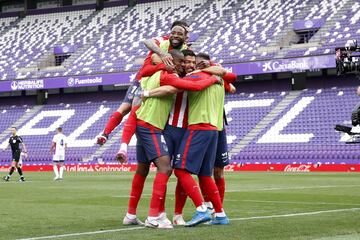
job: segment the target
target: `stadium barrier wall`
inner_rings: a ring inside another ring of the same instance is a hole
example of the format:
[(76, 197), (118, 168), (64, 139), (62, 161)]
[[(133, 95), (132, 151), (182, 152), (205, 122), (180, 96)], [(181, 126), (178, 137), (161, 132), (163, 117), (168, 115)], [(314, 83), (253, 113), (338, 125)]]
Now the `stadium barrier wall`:
[[(239, 172), (244, 171), (255, 172), (259, 171), (264, 172), (290, 172), (294, 173), (319, 172), (360, 172), (360, 164), (231, 164), (225, 167), (225, 171), (230, 172)], [(114, 171), (123, 172), (128, 172), (135, 171), (137, 166), (136, 164), (66, 164), (65, 167), (67, 172), (116, 172)], [(24, 171), (39, 172), (44, 172), (53, 171), (53, 166), (49, 164), (50, 165), (24, 165), (23, 168)], [(0, 166), (0, 172), (7, 172), (10, 166)], [(157, 169), (151, 164), (151, 171), (155, 171)]]

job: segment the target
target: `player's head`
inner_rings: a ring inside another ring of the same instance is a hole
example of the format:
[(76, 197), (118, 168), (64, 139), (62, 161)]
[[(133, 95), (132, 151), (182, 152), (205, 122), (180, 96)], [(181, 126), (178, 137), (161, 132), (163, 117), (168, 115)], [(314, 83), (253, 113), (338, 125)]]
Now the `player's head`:
[(196, 54), (191, 50), (183, 50), (182, 52), (184, 56), (184, 69), (186, 73), (190, 73), (194, 71), (196, 68)]
[(184, 71), (184, 65), (183, 67), (184, 60), (184, 56), (182, 52), (182, 51), (175, 49), (169, 51), (173, 59), (173, 62), (175, 66), (175, 70), (177, 74), (181, 75)]
[(171, 30), (169, 37), (170, 44), (172, 48), (176, 49), (180, 49), (184, 43), (187, 38), (187, 34), (188, 34), (187, 28), (186, 28), (182, 26), (176, 25)]
[(203, 69), (209, 67), (210, 67), (211, 63), (210, 62), (210, 56), (208, 54), (204, 53), (198, 53), (196, 56), (196, 68), (199, 69)]
[(186, 31), (186, 35), (185, 42), (187, 42), (190, 36), (189, 37), (190, 29), (190, 28), (188, 24), (184, 21), (176, 20), (178, 21), (174, 21), (171, 27), (172, 30), (175, 26), (179, 26), (184, 27)]
[(58, 127), (57, 130), (58, 133), (62, 133), (62, 127)]
[(17, 128), (16, 127), (12, 127), (10, 128), (11, 134), (15, 136), (17, 132)]
[(188, 29), (189, 27), (189, 26), (185, 21), (177, 20), (178, 21), (174, 21), (171, 26), (171, 29), (176, 26), (180, 26), (184, 27)]

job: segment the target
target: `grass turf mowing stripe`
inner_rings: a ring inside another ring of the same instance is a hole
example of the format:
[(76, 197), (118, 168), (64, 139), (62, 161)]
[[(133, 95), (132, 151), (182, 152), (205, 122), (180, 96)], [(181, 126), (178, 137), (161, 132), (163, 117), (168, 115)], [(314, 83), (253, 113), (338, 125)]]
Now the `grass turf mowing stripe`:
[[(291, 217), (302, 216), (319, 215), (317, 214), (332, 213), (342, 212), (353, 211), (359, 211), (360, 209), (360, 208), (350, 208), (346, 209), (338, 209), (328, 210), (309, 212), (295, 213), (287, 214), (275, 215), (261, 216), (242, 218), (234, 218), (229, 220), (232, 221), (237, 221), (254, 220), (261, 219), (282, 218)], [(132, 228), (124, 228), (116, 229), (104, 230), (88, 232), (76, 233), (68, 234), (56, 235), (37, 237), (27, 238), (17, 239), (20, 240), (37, 240), (46, 239), (59, 238), (76, 236), (87, 235), (92, 235), (97, 234), (115, 232), (126, 231), (130, 231), (142, 229), (146, 228), (144, 227), (134, 227)]]

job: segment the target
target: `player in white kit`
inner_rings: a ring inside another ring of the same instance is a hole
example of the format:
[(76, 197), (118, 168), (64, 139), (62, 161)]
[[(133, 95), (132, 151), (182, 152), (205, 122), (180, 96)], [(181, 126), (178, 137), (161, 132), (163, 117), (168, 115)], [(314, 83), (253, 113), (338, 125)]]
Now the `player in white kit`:
[[(63, 178), (63, 173), (65, 166), (64, 168), (65, 153), (67, 146), (67, 140), (66, 136), (62, 133), (62, 128), (58, 126), (57, 130), (57, 134), (53, 137), (51, 149), (50, 147), (50, 154), (54, 154), (53, 157), (53, 168), (55, 175), (54, 181), (55, 179), (55, 181), (64, 179)], [(59, 170), (58, 168), (59, 165)]]

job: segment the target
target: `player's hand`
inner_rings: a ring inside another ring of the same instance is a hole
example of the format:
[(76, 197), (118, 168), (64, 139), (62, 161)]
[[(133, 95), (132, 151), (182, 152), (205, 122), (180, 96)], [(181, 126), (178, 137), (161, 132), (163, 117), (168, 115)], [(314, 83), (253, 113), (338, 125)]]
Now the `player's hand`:
[(99, 136), (97, 136), (97, 140), (96, 143), (101, 146), (105, 144), (108, 138), (108, 136), (104, 134), (103, 134)]
[(223, 81), (222, 78), (218, 77), (220, 76), (215, 75), (214, 76), (217, 80), (218, 81), (214, 83), (216, 84), (223, 85)]
[(232, 84), (228, 84), (230, 85), (230, 88), (229, 92), (233, 94), (236, 93), (236, 87)]
[(168, 53), (163, 53), (160, 57), (163, 63), (168, 66), (174, 66), (173, 61), (173, 60), (172, 56)]
[(166, 71), (169, 73), (174, 73), (175, 71), (175, 65), (170, 65), (172, 66), (166, 65)]
[(200, 61), (197, 65), (196, 67), (199, 69), (204, 69), (208, 67), (210, 67), (210, 65), (208, 61)]
[(141, 92), (141, 98), (142, 102), (145, 102), (147, 98), (144, 96), (144, 92)]
[(127, 163), (128, 158), (127, 153), (126, 151), (121, 150), (120, 149), (116, 155), (116, 160), (120, 161), (118, 162), (122, 164)]

